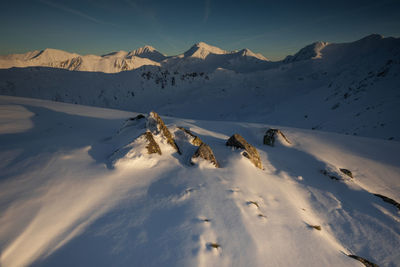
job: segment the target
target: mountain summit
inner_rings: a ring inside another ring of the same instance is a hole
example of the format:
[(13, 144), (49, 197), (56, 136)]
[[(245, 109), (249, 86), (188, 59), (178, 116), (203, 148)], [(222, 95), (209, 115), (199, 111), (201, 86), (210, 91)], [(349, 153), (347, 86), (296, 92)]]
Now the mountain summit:
[(166, 59), (166, 56), (163, 54), (157, 51), (154, 47), (147, 45), (142, 47), (141, 47), (132, 51), (128, 53), (128, 57), (137, 56), (137, 57), (146, 58), (157, 62), (161, 62), (162, 60)]
[(226, 54), (230, 53), (226, 51), (219, 48), (215, 46), (210, 45), (203, 42), (199, 42), (199, 43), (194, 44), (189, 50), (184, 53), (184, 57), (188, 57), (204, 59), (210, 54), (213, 54), (220, 55)]

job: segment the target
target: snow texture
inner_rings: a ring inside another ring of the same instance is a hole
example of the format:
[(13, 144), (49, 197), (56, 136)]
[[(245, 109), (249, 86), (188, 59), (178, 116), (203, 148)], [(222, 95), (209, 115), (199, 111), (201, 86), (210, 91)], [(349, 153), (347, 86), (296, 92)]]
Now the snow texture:
[[(182, 145), (183, 155), (179, 154), (161, 138), (157, 139), (163, 155), (142, 153), (144, 149), (143, 142), (137, 140), (135, 154), (124, 154), (113, 168), (109, 167), (110, 157), (117, 149), (125, 146), (146, 130), (143, 119), (128, 124), (126, 119), (135, 117), (137, 113), (15, 97), (0, 96), (0, 141), (0, 266), (267, 266), (362, 266), (360, 262), (346, 255), (356, 255), (382, 266), (400, 266), (400, 214), (397, 208), (373, 194), (381, 194), (400, 202), (400, 164), (397, 156), (400, 152), (400, 143), (391, 141), (279, 126), (292, 144), (278, 138), (274, 147), (263, 145), (263, 136), (272, 125), (254, 123), (196, 120), (161, 116), (179, 144), (184, 143), (186, 137), (177, 125), (185, 127), (212, 147), (221, 168), (217, 168), (205, 161), (193, 166), (187, 161), (196, 147)], [(236, 131), (258, 149), (265, 170), (255, 168), (250, 161), (225, 144), (228, 138)], [(340, 167), (352, 171), (353, 179), (337, 181), (321, 174), (320, 170), (329, 169), (340, 173)], [(321, 226), (319, 231), (309, 226)]]

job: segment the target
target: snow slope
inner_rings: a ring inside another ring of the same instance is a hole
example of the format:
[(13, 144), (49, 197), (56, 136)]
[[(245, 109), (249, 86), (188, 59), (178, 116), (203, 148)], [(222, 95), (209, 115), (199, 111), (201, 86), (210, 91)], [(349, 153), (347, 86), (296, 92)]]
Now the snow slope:
[[(139, 149), (116, 157), (114, 152), (132, 141), (145, 130), (141, 122), (122, 128), (126, 119), (137, 113), (0, 95), (0, 266), (266, 266), (364, 266), (359, 262), (345, 255), (352, 254), (363, 257), (382, 266), (400, 266), (400, 214), (398, 209), (372, 194), (377, 192), (400, 202), (400, 163), (397, 157), (400, 151), (400, 143), (396, 142), (279, 126), (292, 143), (288, 145), (280, 139), (274, 147), (262, 145), (263, 135), (270, 125), (254, 123), (185, 119), (162, 116), (183, 152), (181, 156), (161, 141), (162, 155), (148, 156)], [(195, 133), (212, 148), (222, 168), (218, 169), (203, 161), (194, 166), (189, 165), (189, 159), (195, 148), (187, 143), (185, 135), (176, 126), (183, 126)], [(257, 169), (235, 149), (225, 146), (225, 141), (234, 133), (239, 133), (259, 150), (264, 170)], [(328, 169), (345, 180), (335, 181), (319, 172)], [(340, 174), (339, 167), (353, 171), (354, 180)], [(321, 225), (321, 230), (312, 229), (310, 225)]]
[[(130, 71), (112, 74), (70, 71), (50, 68), (16, 68), (0, 70), (0, 94), (40, 98), (64, 102), (145, 112), (149, 112), (153, 109), (167, 115), (197, 119), (243, 121), (276, 124), (307, 129), (315, 129), (352, 135), (400, 140), (400, 74), (400, 39), (372, 35), (352, 43), (338, 44), (326, 44), (318, 50), (312, 50), (307, 57), (294, 56), (292, 62), (270, 62), (258, 63), (259, 58), (242, 56), (250, 51), (227, 52), (203, 43), (197, 44), (190, 53), (166, 59), (160, 63), (164, 67), (146, 66)], [(103, 57), (120, 58), (127, 57), (127, 51)], [(193, 58), (189, 55), (207, 53), (206, 59)], [(268, 69), (254, 71), (262, 64), (268, 64)], [(248, 71), (240, 72), (232, 66), (238, 66)]]

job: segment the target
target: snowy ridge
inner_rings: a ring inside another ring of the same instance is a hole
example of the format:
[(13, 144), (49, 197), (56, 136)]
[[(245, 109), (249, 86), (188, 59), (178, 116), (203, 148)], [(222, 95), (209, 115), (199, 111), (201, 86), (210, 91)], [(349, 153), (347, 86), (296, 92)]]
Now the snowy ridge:
[(293, 62), (311, 59), (318, 59), (322, 58), (322, 53), (321, 51), (330, 43), (324, 42), (316, 42), (303, 48), (298, 52), (295, 55), (286, 57), (284, 60), (285, 63)]
[[(247, 64), (237, 60), (242, 57), (246, 62), (246, 58), (253, 58), (259, 61), (267, 61), (267, 59), (260, 54), (256, 54), (246, 48), (238, 52), (227, 52), (217, 47), (201, 42), (194, 45), (187, 51), (180, 55), (168, 57), (158, 51), (154, 48), (147, 45), (130, 52), (122, 51), (112, 52), (102, 56), (88, 55), (83, 56), (78, 54), (65, 52), (61, 50), (51, 49), (46, 49), (40, 52), (36, 51), (30, 52), (23, 54), (0, 56), (0, 69), (16, 67), (44, 66), (79, 71), (89, 71), (111, 73), (117, 73), (122, 71), (133, 70), (145, 66), (162, 66), (168, 68), (178, 69), (182, 68), (187, 69), (200, 69), (209, 71), (221, 67), (226, 67), (241, 71), (248, 69), (254, 69), (254, 67), (245, 65)], [(216, 55), (227, 55), (216, 59), (212, 57)], [(233, 64), (230, 61), (235, 58), (237, 62)], [(71, 64), (72, 60), (76, 63)], [(201, 60), (200, 65), (198, 60)], [(260, 68), (260, 66), (255, 67)]]
[(251, 51), (252, 50), (245, 48), (247, 49), (243, 49), (238, 52), (239, 54), (243, 56), (252, 57), (256, 58), (260, 60), (268, 61), (268, 59), (261, 54), (259, 53), (255, 53)]
[(226, 51), (214, 46), (209, 45), (203, 42), (199, 42), (191, 47), (191, 48), (182, 55), (185, 57), (189, 57), (202, 59), (206, 59), (206, 58), (209, 54), (222, 55), (230, 53)]
[(114, 52), (103, 56), (89, 55), (82, 56), (74, 53), (69, 53), (61, 50), (51, 49), (46, 49), (39, 52), (34, 52), (23, 54), (6, 56), (0, 57), (0, 68), (22, 67), (37, 66), (41, 66), (78, 71), (86, 71), (97, 72), (114, 73), (138, 68), (144, 65), (150, 65), (159, 66), (160, 64), (147, 58), (138, 57), (131, 55), (124, 51)]
[(146, 46), (139, 48), (130, 52), (129, 51), (128, 57), (136, 56), (138, 57), (147, 58), (151, 60), (156, 62), (160, 62), (165, 59), (166, 59), (166, 56), (156, 50), (154, 47), (146, 45)]
[[(113, 152), (128, 145), (145, 130), (142, 122), (126, 124), (125, 120), (138, 114), (129, 112), (23, 98), (0, 96), (0, 156), (1, 160), (0, 171), (0, 261), (1, 266), (144, 266), (300, 266), (362, 266), (348, 255), (357, 255), (381, 266), (399, 266), (400, 226), (399, 209), (372, 194), (377, 193), (399, 201), (400, 186), (399, 182), (400, 166), (396, 156), (400, 151), (399, 142), (372, 139), (278, 126), (291, 143), (278, 139), (273, 147), (262, 144), (263, 136), (270, 125), (253, 123), (184, 119), (161, 116), (184, 152), (180, 155), (159, 140), (163, 154), (146, 155), (141, 139), (129, 146), (130, 152), (120, 159), (114, 169), (107, 167)], [(219, 169), (201, 162), (193, 167), (188, 161), (192, 147), (182, 145), (185, 140), (178, 125), (191, 130), (212, 148), (221, 166)], [(258, 169), (237, 150), (226, 146), (225, 141), (234, 133), (239, 133), (259, 151), (264, 169)], [(331, 170), (341, 179), (335, 180), (321, 173), (322, 170)], [(354, 178), (350, 179), (340, 172), (340, 168), (350, 169)]]

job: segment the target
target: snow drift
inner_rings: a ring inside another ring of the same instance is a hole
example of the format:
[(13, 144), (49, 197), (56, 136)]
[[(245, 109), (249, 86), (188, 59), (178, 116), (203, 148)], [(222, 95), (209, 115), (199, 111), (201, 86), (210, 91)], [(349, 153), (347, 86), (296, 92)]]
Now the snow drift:
[[(118, 149), (128, 144), (142, 133), (146, 124), (141, 120), (127, 123), (136, 113), (7, 96), (0, 96), (0, 103), (0, 229), (0, 266), (245, 266), (362, 266), (348, 254), (364, 258), (381, 266), (399, 266), (400, 226), (399, 209), (373, 194), (380, 194), (399, 202), (400, 182), (400, 165), (396, 157), (400, 151), (400, 144), (396, 142), (278, 126), (290, 142), (277, 138), (273, 147), (263, 144), (263, 137), (271, 125), (252, 123), (184, 119), (162, 116), (166, 126), (175, 137), (178, 145), (185, 141), (181, 127), (188, 129), (212, 148), (221, 168), (217, 168), (201, 160), (194, 166), (189, 163), (186, 152), (191, 152), (192, 147), (182, 145), (182, 156), (167, 143), (159, 142), (163, 155), (142, 153), (143, 147), (128, 155), (113, 168), (109, 168), (110, 156)], [(264, 169), (258, 169), (236, 149), (224, 145), (232, 133), (239, 133), (258, 150)], [(353, 179), (333, 180), (319, 172), (328, 169), (340, 173), (340, 167), (352, 171)]]

